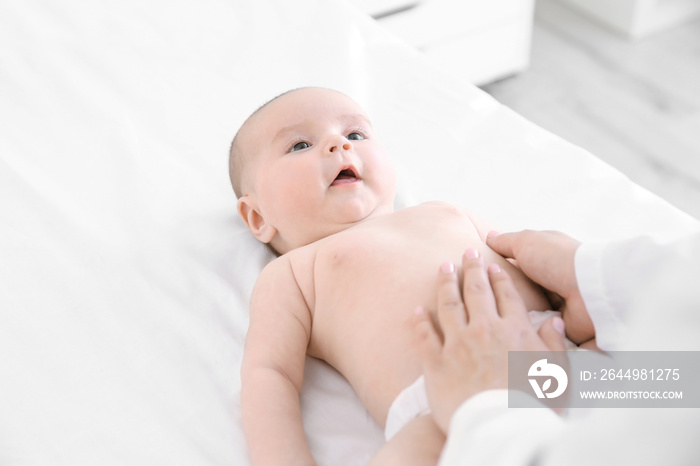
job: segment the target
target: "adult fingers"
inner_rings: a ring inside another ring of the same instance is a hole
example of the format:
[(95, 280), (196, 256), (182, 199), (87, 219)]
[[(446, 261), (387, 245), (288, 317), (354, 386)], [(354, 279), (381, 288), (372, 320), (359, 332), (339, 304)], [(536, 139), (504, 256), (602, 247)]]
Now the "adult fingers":
[(563, 320), (559, 317), (553, 317), (546, 320), (541, 326), (538, 332), (540, 337), (551, 351), (563, 351), (567, 350), (564, 338), (565, 330), (565, 325)]
[(500, 254), (506, 257), (516, 259), (519, 268), (532, 280), (547, 289), (560, 295), (566, 299), (578, 292), (578, 286), (575, 275), (575, 254), (581, 243), (575, 239), (563, 233), (556, 231), (540, 231), (524, 230), (520, 232), (500, 234), (491, 231), (487, 237), (487, 245)]
[(470, 322), (486, 318), (492, 318), (498, 315), (496, 304), (488, 276), (484, 267), (483, 259), (475, 248), (468, 248), (463, 255), (463, 295), (464, 301), (467, 311), (467, 317)]
[(507, 258), (516, 259), (516, 251), (517, 253), (516, 243), (519, 237), (520, 233), (516, 232), (506, 233), (499, 233), (495, 231), (490, 231), (487, 235), (486, 242), (489, 247), (502, 256)]
[(501, 269), (499, 265), (494, 263), (488, 267), (488, 272), (491, 285), (496, 303), (498, 314), (505, 318), (512, 317), (527, 320), (527, 310), (524, 302), (522, 298), (515, 287), (511, 278), (506, 272)]
[(460, 294), (457, 275), (454, 264), (450, 262), (446, 262), (441, 265), (438, 277), (437, 304), (438, 312), (437, 310), (438, 321), (442, 331), (446, 336), (452, 332), (462, 328), (466, 325), (467, 317), (465, 312), (464, 303)]

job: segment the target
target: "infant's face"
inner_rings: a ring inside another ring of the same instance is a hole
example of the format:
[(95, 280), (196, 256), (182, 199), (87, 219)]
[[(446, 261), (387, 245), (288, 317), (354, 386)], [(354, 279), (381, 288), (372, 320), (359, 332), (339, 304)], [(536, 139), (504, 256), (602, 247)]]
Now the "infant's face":
[(362, 108), (345, 95), (328, 89), (300, 89), (278, 98), (260, 111), (250, 130), (248, 141), (254, 143), (255, 152), (250, 181), (262, 215), (276, 228), (280, 240), (285, 243), (277, 248), (290, 249), (301, 246), (342, 230), (373, 215), (392, 212), (396, 185), (396, 175), (390, 159), (374, 137), (373, 130)]

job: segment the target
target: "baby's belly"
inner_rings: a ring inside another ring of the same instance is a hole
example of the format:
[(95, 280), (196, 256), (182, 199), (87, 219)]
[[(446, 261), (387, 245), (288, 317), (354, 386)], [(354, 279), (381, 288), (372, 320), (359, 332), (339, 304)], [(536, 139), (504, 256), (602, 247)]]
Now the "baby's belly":
[(416, 307), (420, 305), (432, 311), (436, 311), (436, 283), (439, 266), (448, 259), (460, 267), (463, 251), (469, 247), (478, 248), (487, 263), (497, 262), (511, 273), (529, 309), (545, 309), (548, 304), (538, 289), (521, 276), (513, 266), (488, 248), (479, 238), (467, 216), (445, 215), (431, 221), (412, 224), (399, 218), (352, 229), (319, 244), (314, 270), (315, 300), (312, 335), (308, 353), (329, 362), (348, 379), (370, 412), (380, 424), (384, 423), (389, 407), (400, 391), (415, 380), (421, 373), (411, 322)]

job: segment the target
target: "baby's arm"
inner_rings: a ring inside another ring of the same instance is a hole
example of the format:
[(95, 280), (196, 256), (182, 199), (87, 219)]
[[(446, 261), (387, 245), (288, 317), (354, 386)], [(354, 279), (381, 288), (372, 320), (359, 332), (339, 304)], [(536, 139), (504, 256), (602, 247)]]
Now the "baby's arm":
[(303, 379), (305, 357), (311, 330), (311, 318), (310, 311), (297, 284), (288, 258), (282, 257), (266, 267), (258, 279), (251, 299), (250, 324), (246, 340), (242, 368), (242, 390), (241, 397), (244, 431), (253, 464), (258, 465), (305, 465), (314, 464), (303, 429), (299, 397)]

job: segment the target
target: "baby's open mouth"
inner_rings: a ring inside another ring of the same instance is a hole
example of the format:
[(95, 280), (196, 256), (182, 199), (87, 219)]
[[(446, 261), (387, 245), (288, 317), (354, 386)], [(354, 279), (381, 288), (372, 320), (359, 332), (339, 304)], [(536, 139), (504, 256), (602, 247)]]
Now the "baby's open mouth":
[(361, 180), (353, 167), (346, 167), (340, 171), (334, 180), (331, 184), (331, 186), (353, 183)]

